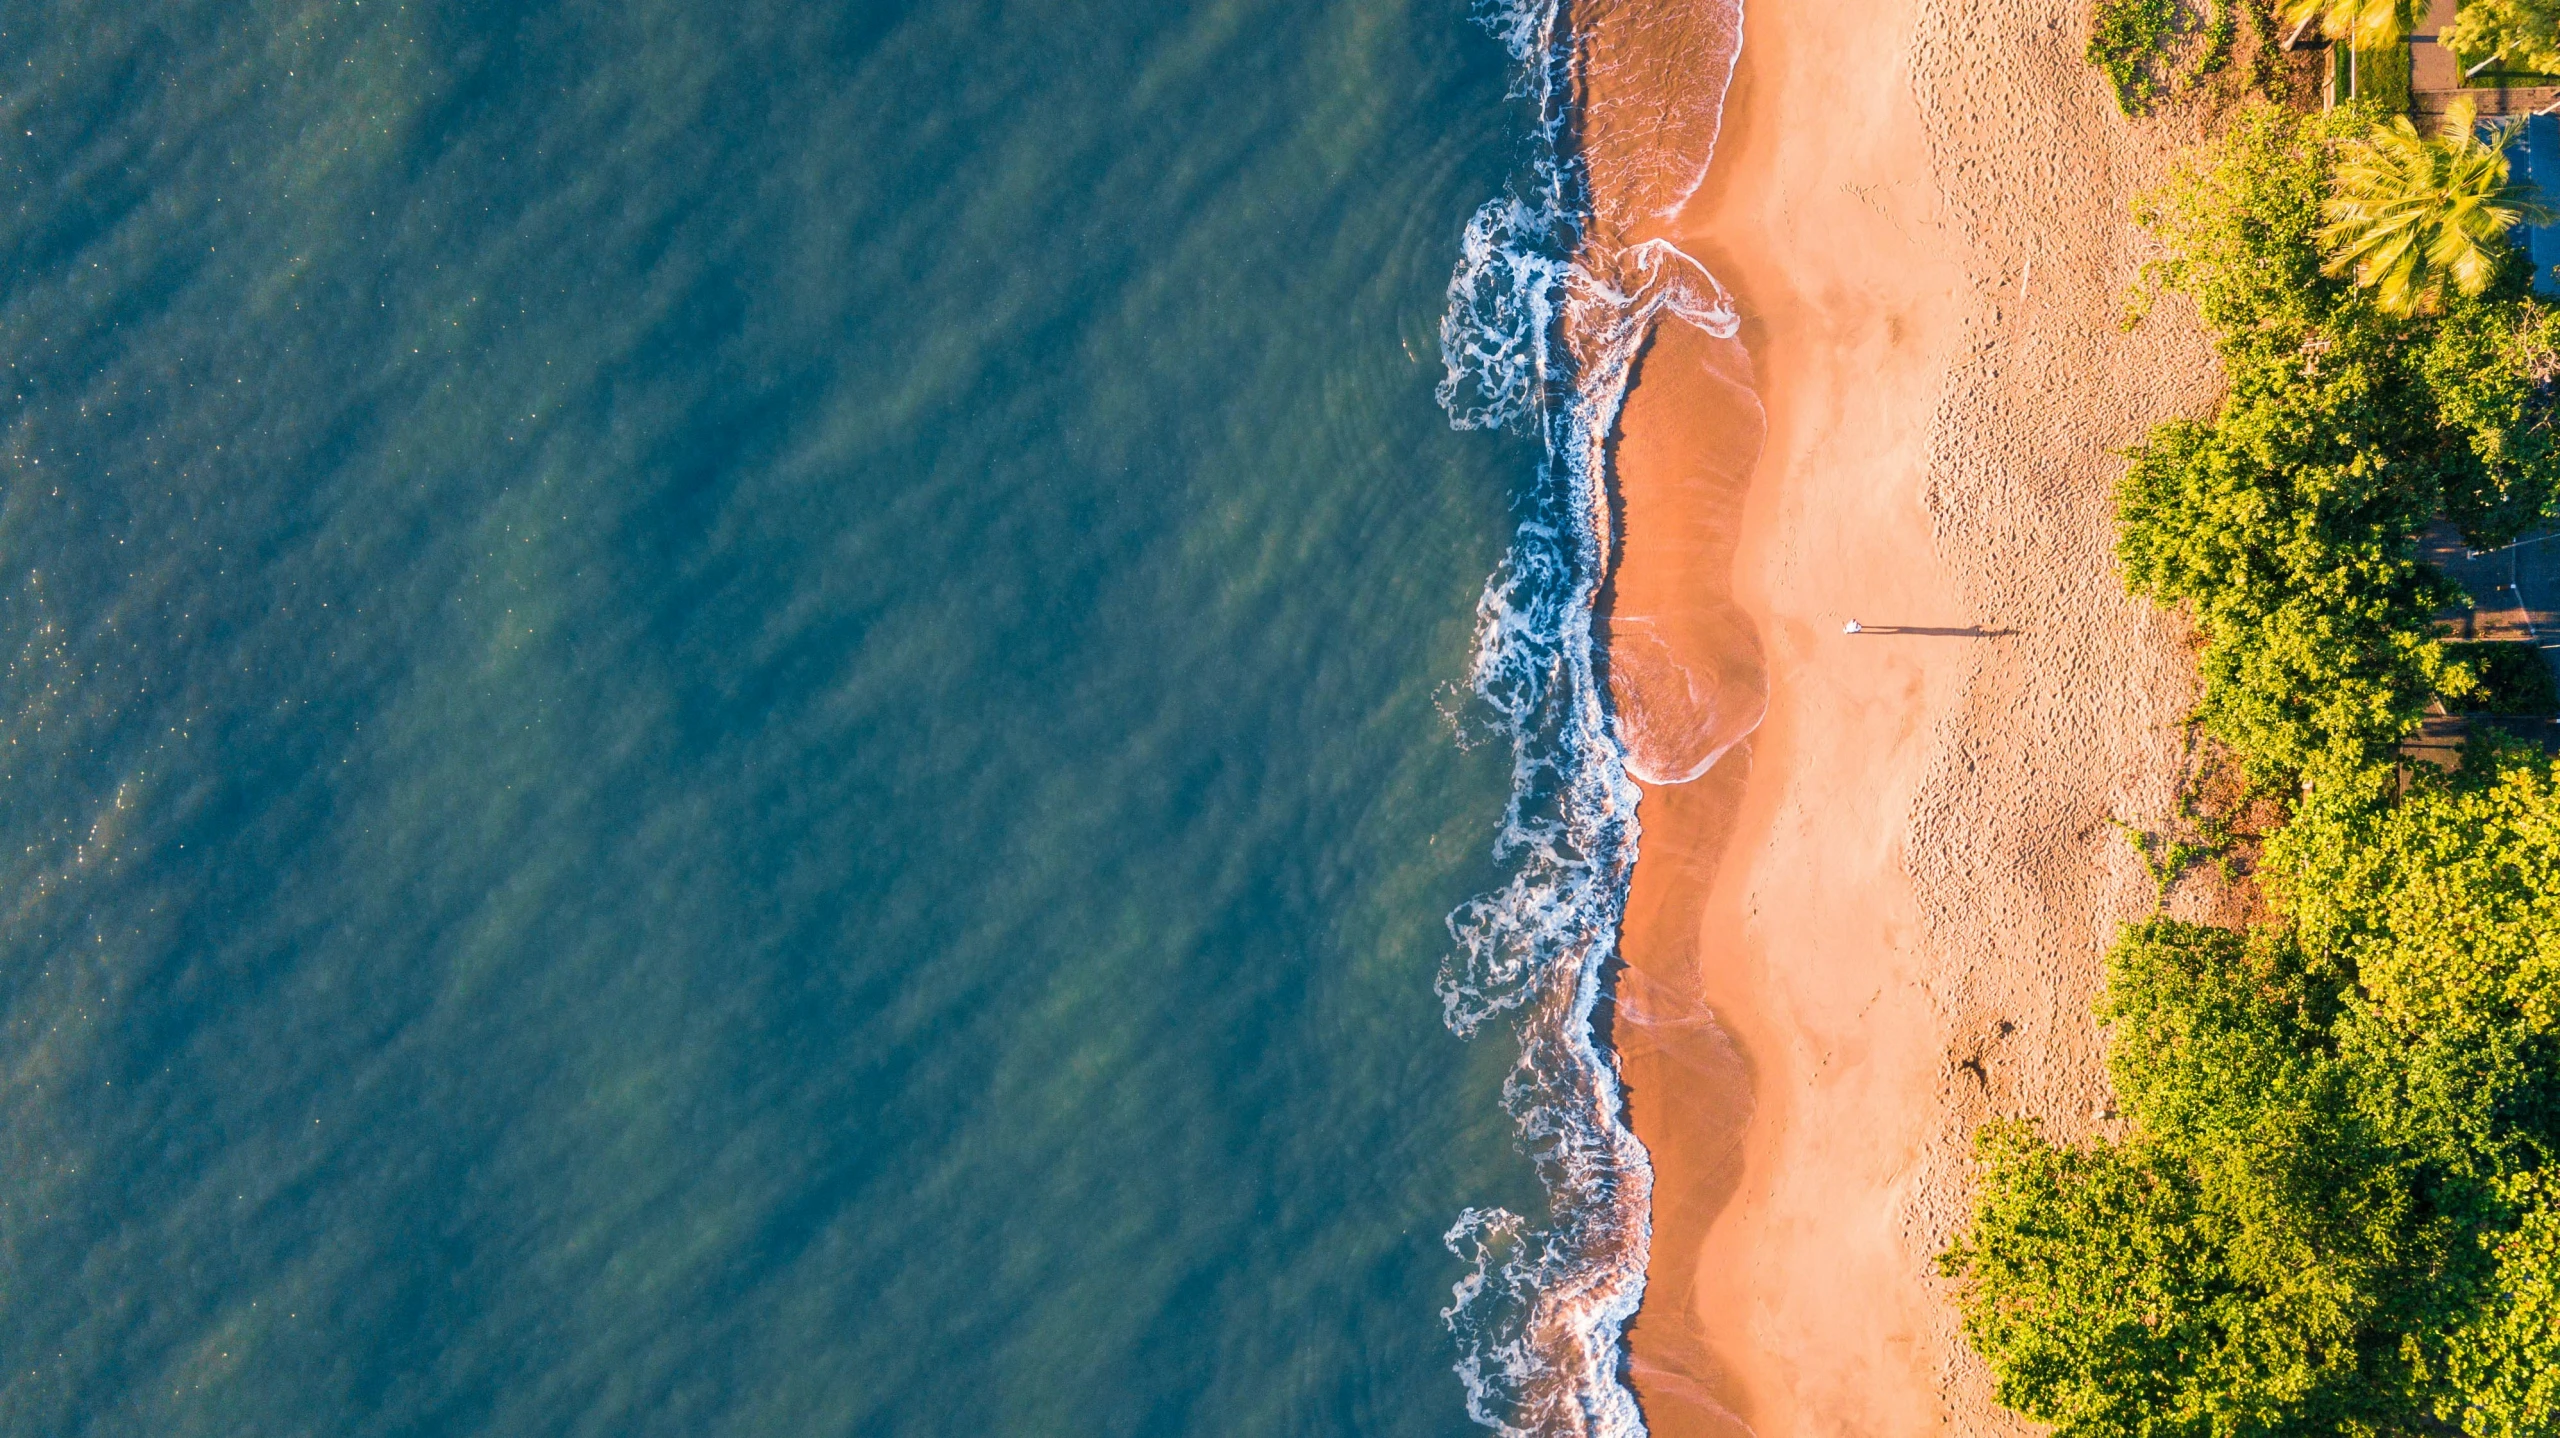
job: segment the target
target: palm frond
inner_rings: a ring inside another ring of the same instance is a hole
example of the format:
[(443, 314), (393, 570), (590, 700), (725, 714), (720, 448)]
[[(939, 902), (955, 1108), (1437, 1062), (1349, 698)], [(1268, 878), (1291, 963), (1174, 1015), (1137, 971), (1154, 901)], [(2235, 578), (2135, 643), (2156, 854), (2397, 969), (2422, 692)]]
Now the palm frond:
[(2278, 12), (2285, 26), (2298, 27), (2315, 20), (2324, 35), (2333, 40), (2349, 42), (2359, 49), (2375, 50), (2399, 43), (2414, 29), (2426, 10), (2426, 0), (2285, 0)]
[(2485, 140), (2479, 135), (2475, 108), (2467, 97), (2453, 102), (2438, 136), (2422, 137), (2406, 117), (2394, 117), (2340, 148), (2319, 240), (2329, 254), (2326, 273), (2351, 276), (2387, 312), (2408, 314), (2437, 305), (2445, 282), (2464, 295), (2480, 294), (2498, 275), (2509, 231), (2518, 223), (2545, 223), (2551, 216), (2528, 187), (2513, 183), (2505, 151), (2515, 135), (2511, 127), (2494, 128)]

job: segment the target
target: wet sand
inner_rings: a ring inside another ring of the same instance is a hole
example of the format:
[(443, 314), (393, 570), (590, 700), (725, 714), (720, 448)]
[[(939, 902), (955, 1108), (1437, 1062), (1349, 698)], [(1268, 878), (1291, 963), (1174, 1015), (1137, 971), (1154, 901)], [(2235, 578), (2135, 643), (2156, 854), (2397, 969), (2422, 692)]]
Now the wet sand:
[[(1766, 721), (1699, 780), (1646, 786), (1615, 1026), (1634, 1125), (1657, 1170), (1648, 1288), (1629, 1340), (1631, 1376), (1655, 1434), (1869, 1434), (2006, 1431), (1930, 1264), (1968, 1205), (1970, 1130), (1990, 1114), (2033, 1113), (2066, 1136), (2106, 1121), (2099, 1036), (2089, 1013), (2107, 935), (2152, 904), (2138, 866), (2106, 818), (2153, 819), (2172, 808), (2189, 671), (2173, 623), (2122, 596), (2109, 558), (2112, 455), (2156, 419), (2210, 402), (2215, 376), (2187, 315), (2173, 305), (2130, 334), (2116, 323), (2141, 251), (2126, 208), (2195, 121), (2122, 122), (2078, 57), (2085, 10), (2062, 0), (1997, 0), (1961, 11), (1903, 0), (1753, 6), (1712, 172), (1674, 216), (1635, 223), (1618, 240), (1671, 239), (1732, 289), (1744, 322), (1733, 342), (1670, 325), (1644, 353), (1612, 451), (1613, 575), (1603, 598), (1613, 701), (1638, 718), (1697, 705), (1664, 688), (1693, 673), (1766, 676)], [(1595, 135), (1594, 183), (1606, 192), (1626, 137)], [(1659, 85), (1672, 66), (1622, 66), (1624, 83)], [(1643, 113), (1622, 96), (1594, 115)]]

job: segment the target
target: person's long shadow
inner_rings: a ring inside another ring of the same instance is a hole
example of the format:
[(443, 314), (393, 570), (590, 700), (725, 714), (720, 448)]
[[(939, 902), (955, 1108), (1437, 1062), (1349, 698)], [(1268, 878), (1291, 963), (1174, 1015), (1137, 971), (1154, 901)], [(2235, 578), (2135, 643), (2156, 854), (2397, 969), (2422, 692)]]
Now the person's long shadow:
[(1898, 635), (1985, 638), (2014, 636), (2021, 631), (2008, 628), (1985, 628), (1981, 626), (1947, 627), (1862, 624), (1857, 630), (1851, 632), (1847, 637), (1861, 637), (1867, 635)]

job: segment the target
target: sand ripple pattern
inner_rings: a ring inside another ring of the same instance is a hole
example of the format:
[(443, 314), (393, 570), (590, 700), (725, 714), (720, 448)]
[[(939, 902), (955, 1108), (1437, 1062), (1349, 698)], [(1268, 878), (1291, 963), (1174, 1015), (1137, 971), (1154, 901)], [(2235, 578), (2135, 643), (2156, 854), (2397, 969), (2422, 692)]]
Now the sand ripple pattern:
[[(1468, 221), (1441, 331), (1446, 374), (1438, 395), (1457, 428), (1516, 427), (1542, 440), (1542, 459), (1512, 545), (1481, 597), (1472, 684), (1480, 723), (1511, 746), (1515, 778), (1495, 854), (1510, 877), (1449, 916), (1455, 947), (1438, 980), (1448, 1026), (1462, 1037), (1508, 1015), (1521, 1049), (1504, 1097), (1550, 1194), (1545, 1224), (1499, 1209), (1466, 1210), (1445, 1239), (1473, 1268), (1442, 1315), (1457, 1339), (1471, 1417), (1504, 1434), (1621, 1438), (1645, 1431), (1635, 1399), (1620, 1378), (1623, 1329), (1640, 1301), (1649, 1240), (1652, 1168), (1624, 1119), (1615, 1066), (1595, 1043), (1590, 1019), (1615, 942), (1637, 848), (1636, 790), (1595, 668), (1593, 606), (1603, 572), (1604, 450), (1646, 333), (1666, 316), (1730, 338), (1738, 323), (1731, 299), (1708, 271), (1664, 240), (1621, 244), (1626, 216), (1592, 214), (1584, 159), (1563, 146), (1579, 66), (1614, 53), (1609, 33), (1570, 32), (1557, 0), (1483, 5), (1476, 17), (1507, 46), (1518, 66), (1515, 95), (1533, 103), (1536, 123), (1524, 172)], [(1711, 98), (1707, 115), (1651, 116), (1657, 144), (1609, 139), (1608, 164), (1641, 167), (1654, 195), (1674, 209), (1703, 175), (1741, 30), (1738, 0), (1604, 6), (1597, 24), (1684, 24)]]

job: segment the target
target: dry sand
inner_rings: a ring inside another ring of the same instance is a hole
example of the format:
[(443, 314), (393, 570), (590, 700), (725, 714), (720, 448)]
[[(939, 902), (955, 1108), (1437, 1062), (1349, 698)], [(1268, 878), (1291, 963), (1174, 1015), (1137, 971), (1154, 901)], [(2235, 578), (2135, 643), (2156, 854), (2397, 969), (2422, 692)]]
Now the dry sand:
[[(1970, 1132), (1989, 1115), (2032, 1114), (2068, 1138), (2105, 1122), (2100, 1036), (2089, 1010), (2113, 926), (2152, 909), (2150, 882), (2109, 816), (2155, 825), (2173, 809), (2192, 668), (2176, 623), (2123, 594), (2110, 558), (2113, 454), (2163, 416), (2207, 408), (2219, 382), (2189, 313), (2173, 301), (2129, 334), (2118, 323), (2145, 247), (2128, 204), (2198, 132), (2195, 118), (2127, 122), (2082, 61), (2083, 0), (1795, 0), (1755, 4), (1712, 173), (1674, 218), (1636, 225), (1610, 242), (1667, 236), (1730, 286), (1745, 320), (1735, 343), (1667, 326), (1643, 358), (1614, 449), (1608, 636), (1630, 655), (1610, 676), (1621, 708), (1660, 711), (1680, 667), (1707, 674), (1766, 666), (1767, 721), (1701, 780), (1646, 789), (1616, 1023), (1633, 1121), (1657, 1168), (1649, 1289), (1629, 1339), (1633, 1380), (1656, 1434), (1904, 1434), (2024, 1430), (1994, 1407), (1931, 1262), (1970, 1205)], [(1613, 165), (1649, 105), (1622, 93), (1679, 71), (1661, 64), (1598, 66), (1588, 78), (1596, 187), (1659, 181)], [(1647, 16), (1687, 0), (1632, 0), (1593, 14), (1594, 54), (1643, 49)]]

